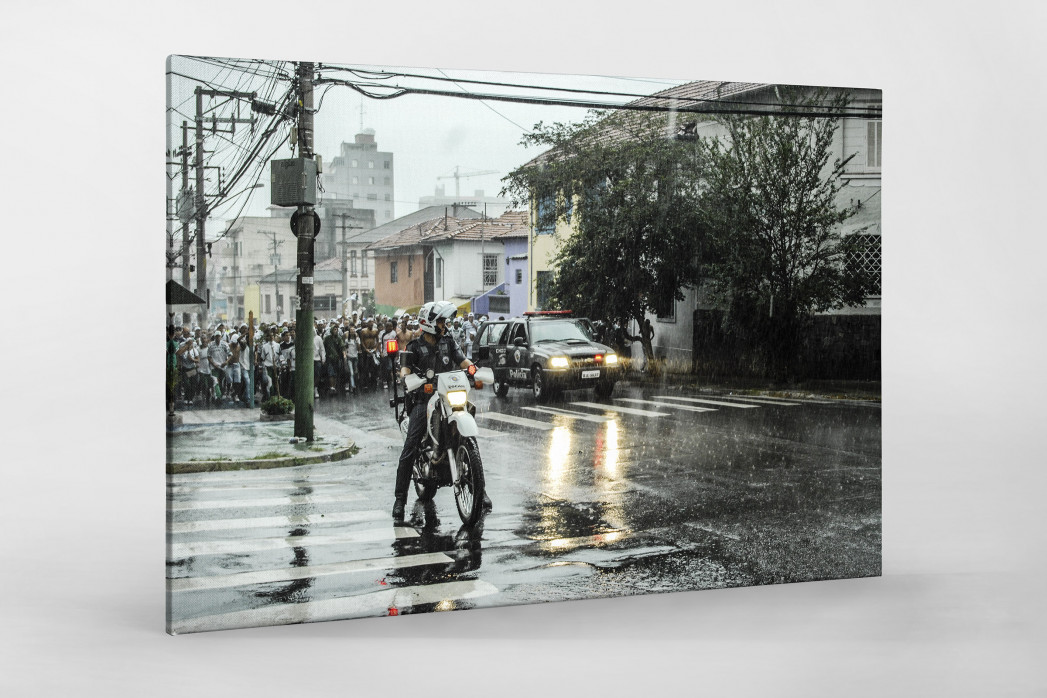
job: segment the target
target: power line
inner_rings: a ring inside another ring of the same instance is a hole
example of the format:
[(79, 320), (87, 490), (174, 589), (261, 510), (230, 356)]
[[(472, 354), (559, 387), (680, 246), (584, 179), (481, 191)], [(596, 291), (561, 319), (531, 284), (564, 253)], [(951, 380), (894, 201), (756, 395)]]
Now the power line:
[[(462, 83), (512, 88), (614, 97), (630, 97), (636, 99), (663, 99), (698, 104), (735, 105), (741, 107), (755, 106), (780, 107), (779, 103), (711, 98), (689, 97), (660, 94), (645, 94), (576, 88), (572, 88), (455, 78), (446, 75), (443, 70), (438, 69), (444, 77), (412, 73), (375, 71), (359, 68), (323, 65), (323, 68), (350, 72), (362, 79), (383, 80), (399, 77), (449, 82), (453, 82), (461, 87)], [(392, 87), (413, 93), (428, 94), (454, 94), (407, 87), (371, 84), (370, 87), (387, 88)], [(533, 97), (535, 104), (552, 104), (562, 106), (584, 106), (592, 108), (592, 103), (582, 103), (578, 99), (565, 104)], [(497, 99), (501, 97), (506, 101), (527, 101), (527, 98), (509, 96), (477, 95), (482, 99)], [(792, 109), (825, 109), (825, 105), (791, 105)], [(594, 103), (605, 108), (622, 108), (626, 105), (615, 106), (604, 103)], [(847, 109), (866, 111), (864, 107), (843, 107)], [(374, 98), (383, 98), (368, 95)]]

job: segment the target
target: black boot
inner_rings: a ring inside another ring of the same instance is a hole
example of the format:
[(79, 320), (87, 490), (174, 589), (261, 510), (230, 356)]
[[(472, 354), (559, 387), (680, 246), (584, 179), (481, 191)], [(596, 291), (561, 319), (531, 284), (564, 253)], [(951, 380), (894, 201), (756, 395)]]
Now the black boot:
[(396, 498), (392, 512), (392, 518), (396, 521), (400, 522), (404, 520), (406, 498)]

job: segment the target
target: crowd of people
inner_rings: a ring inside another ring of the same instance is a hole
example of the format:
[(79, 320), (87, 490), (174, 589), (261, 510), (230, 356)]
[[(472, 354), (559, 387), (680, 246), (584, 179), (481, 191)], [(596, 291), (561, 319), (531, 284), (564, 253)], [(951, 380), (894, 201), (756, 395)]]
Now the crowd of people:
[[(294, 400), (296, 363), (295, 344), (296, 322), (286, 321), (282, 323), (256, 323), (252, 344), (247, 323), (220, 323), (207, 327), (170, 325), (167, 329), (167, 410), (247, 406), (253, 369), (255, 405), (275, 395)], [(396, 339), (401, 349), (420, 334), (417, 316), (406, 313), (398, 317), (385, 316), (365, 317), (355, 310), (350, 316), (316, 320), (314, 326), (313, 372), (314, 399), (346, 398), (359, 394), (363, 390), (388, 389), (399, 368), (398, 360), (387, 352), (388, 340)], [(477, 330), (486, 317), (469, 313), (464, 317), (457, 317), (448, 333), (470, 359)]]

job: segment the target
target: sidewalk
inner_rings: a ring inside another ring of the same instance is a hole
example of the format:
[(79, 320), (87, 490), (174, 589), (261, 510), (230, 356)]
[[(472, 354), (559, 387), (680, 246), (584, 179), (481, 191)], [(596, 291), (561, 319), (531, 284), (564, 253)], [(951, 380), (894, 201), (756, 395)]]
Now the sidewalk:
[(183, 423), (167, 427), (167, 474), (286, 467), (343, 460), (351, 457), (358, 451), (347, 427), (337, 420), (314, 414), (314, 442), (300, 442), (294, 436), (294, 421), (262, 422), (259, 409), (237, 408), (190, 410), (176, 413)]

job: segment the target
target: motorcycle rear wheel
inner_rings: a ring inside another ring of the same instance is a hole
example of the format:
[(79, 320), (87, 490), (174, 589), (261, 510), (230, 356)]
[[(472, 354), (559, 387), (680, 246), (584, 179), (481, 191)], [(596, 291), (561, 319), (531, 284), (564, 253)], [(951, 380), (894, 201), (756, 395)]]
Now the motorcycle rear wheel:
[(454, 495), (460, 517), (464, 524), (471, 526), (478, 521), (482, 512), (485, 489), (485, 481), (483, 468), (477, 443), (475, 438), (469, 437), (462, 440), (457, 450), (456, 457), (460, 479), (458, 484), (454, 486)]

